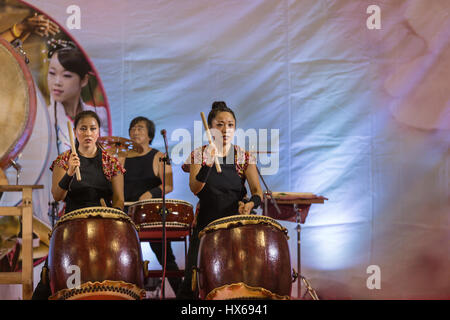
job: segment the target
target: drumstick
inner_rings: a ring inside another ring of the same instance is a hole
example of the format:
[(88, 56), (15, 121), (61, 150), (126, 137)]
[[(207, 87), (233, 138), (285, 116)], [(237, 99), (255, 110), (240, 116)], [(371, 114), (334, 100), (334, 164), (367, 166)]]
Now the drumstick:
[[(76, 155), (77, 155), (74, 141), (72, 128), (71, 123), (69, 120), (67, 123), (70, 138), (72, 153)], [(79, 182), (81, 180), (81, 176), (79, 167), (77, 166), (75, 169), (76, 177)]]
[[(201, 112), (202, 121), (206, 131), (208, 139), (210, 144), (213, 144), (212, 137), (207, 123), (206, 118), (203, 112)], [(220, 173), (222, 172), (221, 169), (218, 159), (217, 154), (215, 154), (214, 159), (215, 164), (217, 172)]]

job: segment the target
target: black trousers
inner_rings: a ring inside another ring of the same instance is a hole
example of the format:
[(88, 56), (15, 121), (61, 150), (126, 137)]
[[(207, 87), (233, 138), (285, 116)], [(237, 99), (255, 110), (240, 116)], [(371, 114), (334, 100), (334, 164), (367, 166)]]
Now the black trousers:
[[(174, 271), (178, 271), (179, 269), (176, 262), (175, 256), (172, 249), (170, 241), (167, 241), (166, 264), (166, 270)], [(162, 267), (164, 263), (164, 254), (162, 250), (162, 242), (150, 242), (150, 246), (158, 260), (158, 261)], [(180, 277), (168, 277), (168, 281), (176, 295), (178, 291), (182, 281)]]
[(50, 283), (48, 271), (48, 256), (47, 258), (41, 272), (40, 276), (40, 280), (34, 291), (32, 296), (32, 300), (48, 300), (48, 299), (52, 294), (50, 286)]
[(185, 275), (182, 283), (177, 293), (177, 299), (181, 299), (188, 300), (198, 299), (198, 287), (195, 293), (192, 289), (192, 271), (193, 267), (197, 267), (197, 260), (200, 242), (199, 237), (198, 239), (199, 230), (195, 227), (190, 237), (189, 246), (187, 257), (185, 265)]

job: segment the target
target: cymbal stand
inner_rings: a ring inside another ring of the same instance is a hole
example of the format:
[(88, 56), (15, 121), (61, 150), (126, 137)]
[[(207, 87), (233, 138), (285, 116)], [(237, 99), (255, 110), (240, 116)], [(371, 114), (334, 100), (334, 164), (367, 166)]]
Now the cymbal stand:
[[(296, 218), (297, 228), (296, 226), (297, 234), (297, 266), (298, 270), (297, 275), (294, 271), (294, 277), (296, 276), (298, 281), (297, 296), (300, 300), (301, 294), (301, 282), (302, 280), (305, 284), (307, 290), (308, 291), (304, 294), (309, 293), (313, 300), (319, 300), (318, 296), (305, 277), (301, 276), (301, 210), (296, 203), (295, 205), (294, 203), (293, 208), (296, 214)], [(269, 198), (277, 211), (281, 216), (281, 212), (278, 206), (276, 201), (273, 197), (271, 192), (263, 178), (259, 170), (258, 166), (256, 166), (258, 174), (262, 181), (266, 189), (264, 193), (264, 212), (268, 213), (268, 203), (267, 199)], [(295, 277), (294, 280), (295, 283)]]
[(301, 210), (296, 203), (293, 206), (294, 210), (296, 213), (296, 219), (297, 227), (296, 226), (297, 233), (297, 264), (298, 272), (297, 285), (298, 283), (297, 292), (297, 296), (300, 300), (301, 294), (301, 281), (303, 281), (306, 287), (307, 292), (306, 290), (305, 294), (302, 298), (306, 295), (306, 293), (309, 293), (313, 300), (319, 300), (319, 299), (315, 291), (311, 286), (307, 280), (301, 273), (301, 223), (300, 214)]
[(272, 203), (279, 214), (281, 214), (281, 212), (276, 201), (273, 197), (272, 195), (272, 191), (270, 190), (262, 176), (258, 167), (257, 165), (256, 167), (258, 174), (262, 181), (266, 189), (266, 190), (264, 193), (264, 212), (268, 212), (268, 207), (267, 198), (269, 198)]
[(307, 279), (305, 278), (306, 277), (300, 276), (301, 279), (304, 283), (306, 287), (306, 291), (302, 298), (303, 299), (306, 295), (308, 292), (309, 294), (313, 300), (320, 300), (315, 291), (311, 286)]

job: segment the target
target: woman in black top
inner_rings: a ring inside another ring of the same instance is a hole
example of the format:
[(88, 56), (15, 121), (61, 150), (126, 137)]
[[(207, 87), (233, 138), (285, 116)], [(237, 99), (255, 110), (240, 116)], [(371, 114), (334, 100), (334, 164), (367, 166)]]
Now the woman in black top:
[[(208, 125), (214, 138), (214, 144), (201, 147), (193, 151), (190, 158), (182, 169), (190, 172), (189, 186), (191, 190), (199, 199), (199, 208), (194, 229), (191, 236), (185, 270), (185, 277), (182, 285), (177, 295), (178, 299), (197, 299), (197, 294), (191, 291), (192, 267), (196, 265), (199, 245), (198, 233), (212, 221), (228, 216), (239, 214), (250, 214), (252, 209), (260, 205), (262, 197), (262, 190), (259, 183), (259, 178), (256, 167), (256, 162), (247, 151), (231, 143), (233, 139), (236, 126), (236, 119), (233, 111), (226, 106), (225, 102), (214, 102), (208, 117)], [(246, 191), (245, 183), (247, 179), (252, 196), (249, 201), (245, 201)], [(214, 156), (218, 157), (222, 172), (218, 173), (214, 164)]]
[[(163, 167), (164, 163), (159, 160), (164, 157), (163, 153), (150, 147), (152, 141), (155, 133), (155, 127), (152, 121), (144, 117), (137, 117), (131, 121), (129, 129), (129, 134), (132, 141), (141, 146), (143, 151), (140, 153), (126, 158), (124, 166), (126, 170), (125, 178), (125, 202), (132, 202), (162, 197), (162, 191)], [(171, 243), (167, 241), (166, 264), (167, 270), (179, 270), (171, 247)], [(168, 164), (165, 169), (165, 195), (173, 190), (173, 185), (172, 168)], [(161, 243), (150, 242), (150, 246), (157, 258), (160, 264), (163, 265), (163, 255)], [(176, 294), (182, 279), (169, 277), (168, 279), (171, 286)]]
[[(65, 151), (57, 157), (50, 168), (53, 172), (52, 179), (52, 194), (56, 201), (64, 200), (66, 204), (65, 213), (75, 210), (95, 206), (102, 206), (101, 199), (107, 204), (123, 211), (123, 176), (124, 170), (117, 159), (109, 155), (96, 144), (99, 136), (100, 120), (96, 113), (92, 111), (82, 111), (75, 116), (74, 123), (74, 129), (76, 140), (77, 155), (73, 154), (71, 150)], [(41, 279), (32, 296), (32, 300), (47, 300), (51, 294), (48, 274), (47, 259), (41, 273)], [(80, 167), (81, 182), (74, 178), (76, 167)]]
[[(74, 122), (74, 129), (76, 140), (77, 155), (73, 153), (69, 150), (59, 155), (50, 168), (53, 172), (52, 179), (52, 193), (55, 200), (58, 201), (62, 200), (66, 202), (66, 213), (75, 210), (87, 207), (98, 206), (102, 205), (101, 199), (103, 199), (107, 205), (122, 210), (124, 205), (123, 184), (123, 174), (125, 171), (122, 167), (117, 158), (110, 156), (107, 152), (100, 148), (97, 142), (100, 130), (100, 120), (96, 113), (92, 111), (82, 111), (76, 115)], [(81, 181), (74, 179), (76, 167), (80, 167)]]
[[(125, 176), (125, 201), (128, 202), (162, 197), (163, 164), (160, 160), (164, 155), (159, 151), (150, 147), (155, 133), (155, 127), (152, 121), (144, 117), (137, 117), (131, 121), (129, 128), (129, 133), (131, 140), (142, 148), (143, 152), (126, 157), (124, 166), (127, 172)], [(172, 170), (171, 166), (166, 166), (166, 170), (165, 194), (170, 193), (173, 189), (173, 185)]]

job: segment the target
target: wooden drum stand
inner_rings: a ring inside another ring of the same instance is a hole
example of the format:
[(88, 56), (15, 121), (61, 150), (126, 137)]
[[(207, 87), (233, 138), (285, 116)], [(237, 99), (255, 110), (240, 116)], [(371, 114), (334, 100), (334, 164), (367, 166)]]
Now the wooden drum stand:
[(282, 192), (271, 192), (267, 190), (264, 193), (264, 200), (263, 215), (269, 216), (275, 219), (289, 221), (297, 223), (297, 266), (298, 272), (294, 275), (297, 279), (297, 295), (298, 299), (303, 298), (301, 295), (301, 281), (303, 281), (306, 287), (306, 293), (309, 293), (313, 300), (319, 300), (318, 296), (305, 277), (301, 274), (301, 224), (304, 224), (312, 203), (319, 203), (323, 204), (327, 198), (310, 193)]

